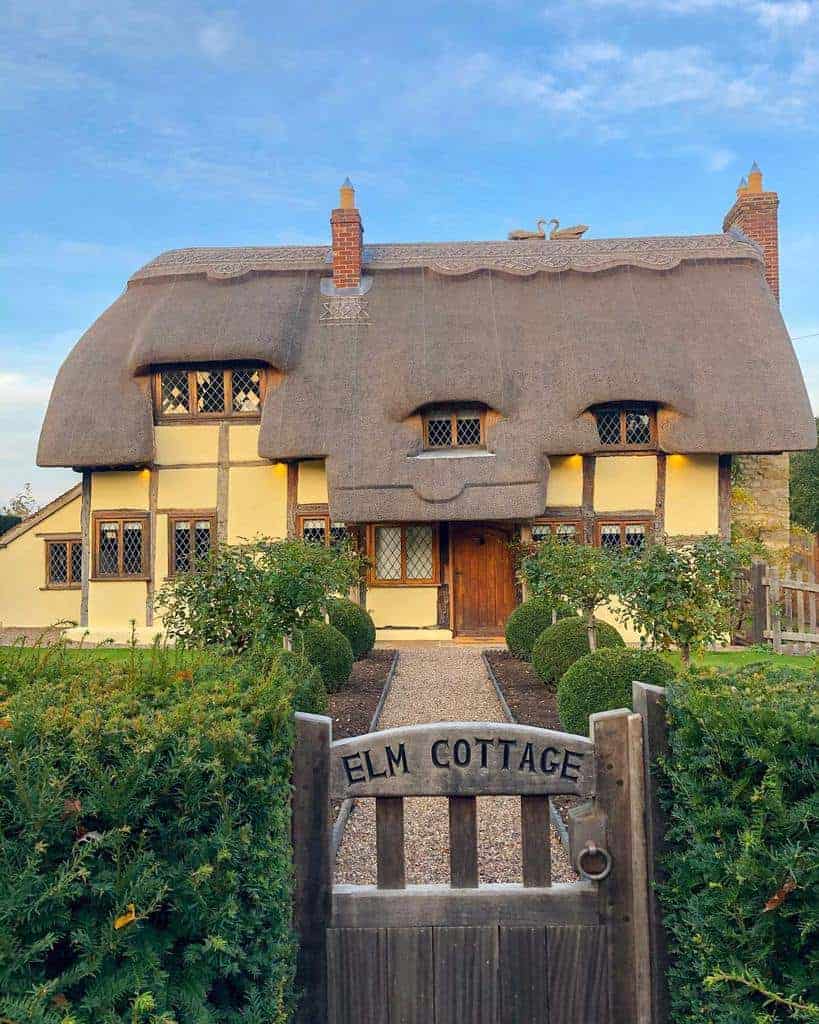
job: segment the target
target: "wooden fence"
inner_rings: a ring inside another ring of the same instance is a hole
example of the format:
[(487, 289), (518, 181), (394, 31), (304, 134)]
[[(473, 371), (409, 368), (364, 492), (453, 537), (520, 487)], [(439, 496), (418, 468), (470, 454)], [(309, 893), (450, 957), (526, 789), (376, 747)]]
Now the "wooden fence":
[(751, 567), (741, 600), (748, 608), (745, 624), (737, 630), (737, 639), (757, 644), (770, 643), (776, 652), (807, 654), (819, 653), (819, 627), (817, 623), (817, 597), (819, 590), (815, 572), (812, 568), (806, 571), (790, 571), (783, 575), (774, 567), (758, 562)]

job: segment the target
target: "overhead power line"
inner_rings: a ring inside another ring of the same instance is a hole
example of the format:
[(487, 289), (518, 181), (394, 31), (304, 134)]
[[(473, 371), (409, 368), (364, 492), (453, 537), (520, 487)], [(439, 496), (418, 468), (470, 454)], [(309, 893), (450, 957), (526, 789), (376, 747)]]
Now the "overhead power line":
[(803, 340), (816, 337), (819, 337), (819, 331), (814, 333), (808, 334), (800, 336), (791, 337), (790, 341), (796, 341)]

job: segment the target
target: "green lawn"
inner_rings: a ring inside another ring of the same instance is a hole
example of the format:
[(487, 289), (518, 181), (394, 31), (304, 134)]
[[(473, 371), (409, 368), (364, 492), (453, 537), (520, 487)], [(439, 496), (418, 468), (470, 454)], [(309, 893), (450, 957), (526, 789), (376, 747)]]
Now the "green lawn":
[[(749, 649), (740, 651), (706, 652), (692, 659), (694, 666), (712, 666), (716, 668), (733, 668), (756, 662), (782, 666), (786, 665), (809, 669), (816, 663), (816, 656), (778, 655), (772, 652), (763, 653), (755, 649)], [(668, 656), (677, 666), (681, 666), (680, 656), (675, 652), (669, 652)]]

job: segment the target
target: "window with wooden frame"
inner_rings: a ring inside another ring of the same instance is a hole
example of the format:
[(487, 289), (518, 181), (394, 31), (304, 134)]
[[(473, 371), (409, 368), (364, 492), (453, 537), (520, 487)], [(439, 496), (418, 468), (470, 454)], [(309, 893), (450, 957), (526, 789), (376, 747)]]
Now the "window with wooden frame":
[(596, 537), (598, 546), (613, 551), (620, 551), (624, 550), (639, 551), (644, 549), (650, 537), (652, 525), (649, 521), (638, 522), (632, 521), (621, 522), (613, 521), (597, 522)]
[(94, 513), (92, 518), (94, 543), (93, 578), (101, 580), (144, 580), (149, 578), (148, 564), (149, 552), (149, 522), (147, 513), (141, 512), (116, 511)]
[(298, 534), (306, 541), (332, 547), (340, 547), (352, 539), (345, 523), (332, 521), (328, 515), (319, 515), (304, 515), (298, 517)]
[(438, 527), (431, 524), (373, 524), (368, 529), (368, 552), (371, 564), (370, 583), (380, 586), (437, 584), (439, 577)]
[(45, 539), (46, 589), (77, 589), (81, 587), (82, 575), (82, 543), (80, 535), (65, 535), (67, 536)]
[(633, 403), (622, 403), (595, 407), (592, 411), (595, 417), (600, 447), (606, 449), (651, 449), (656, 447), (656, 410), (653, 405)]
[(547, 521), (534, 522), (531, 527), (532, 540), (537, 543), (552, 535), (562, 541), (579, 543), (583, 541), (583, 532), (582, 523), (578, 521), (569, 521), (559, 520)]
[(168, 516), (169, 538), (169, 575), (173, 576), (181, 573), (195, 572), (210, 555), (216, 544), (216, 516), (213, 511), (206, 512), (178, 512)]
[(426, 450), (465, 449), (477, 449), (485, 446), (485, 407), (464, 405), (431, 409), (423, 413), (424, 446)]
[(265, 393), (265, 369), (259, 365), (249, 364), (211, 365), (164, 367), (154, 374), (154, 405), (156, 422), (171, 422), (233, 418), (253, 419), (259, 417)]

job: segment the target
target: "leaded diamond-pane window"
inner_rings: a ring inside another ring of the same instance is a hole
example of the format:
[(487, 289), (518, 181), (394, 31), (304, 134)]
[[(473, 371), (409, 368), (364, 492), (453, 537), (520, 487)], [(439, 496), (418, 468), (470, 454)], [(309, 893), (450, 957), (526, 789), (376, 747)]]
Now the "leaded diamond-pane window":
[(621, 533), (619, 525), (609, 525), (607, 524), (600, 527), (600, 546), (605, 549), (612, 551), (619, 551), (621, 542), (620, 537)]
[(397, 526), (393, 527), (380, 526), (375, 528), (375, 565), (376, 577), (380, 580), (402, 580), (402, 528)]
[(345, 523), (339, 522), (332, 522), (330, 525), (330, 544), (334, 547), (341, 547), (349, 541), (350, 537)]
[(559, 540), (566, 543), (577, 541), (577, 526), (574, 524), (558, 524), (555, 529), (555, 533)]
[(447, 417), (445, 418), (431, 418), (427, 420), (427, 445), (431, 448), (448, 448), (452, 446), (452, 427), (451, 418)]
[(547, 523), (537, 523), (532, 525), (531, 532), (533, 541), (537, 543), (544, 541), (551, 535), (551, 526)]
[(633, 550), (639, 551), (643, 549), (645, 545), (646, 535), (646, 527), (641, 524), (630, 524), (625, 527), (625, 540), (626, 548)]
[(143, 569), (143, 523), (138, 521), (123, 523), (123, 575), (142, 575)]
[(120, 575), (119, 562), (119, 522), (102, 522), (100, 526), (98, 557), (98, 575), (103, 576), (116, 576)]
[(219, 370), (211, 371), (197, 371), (196, 376), (197, 400), (197, 412), (204, 414), (217, 414), (225, 411), (225, 388), (224, 371)]
[(243, 417), (256, 417), (260, 415), (265, 383), (264, 368), (239, 364), (234, 366), (206, 365), (160, 369), (155, 376), (155, 410), (158, 418), (178, 419), (184, 417), (196, 418)]
[(212, 524), (210, 520), (197, 520), (194, 525), (194, 569), (209, 557), (212, 546)]
[(646, 448), (652, 446), (654, 439), (653, 425), (655, 416), (653, 409), (647, 406), (620, 405), (601, 407), (595, 410), (598, 436), (601, 446), (625, 448), (632, 447)]
[(626, 444), (631, 445), (647, 445), (651, 443), (651, 434), (650, 417), (647, 412), (633, 411), (626, 412)]
[(48, 564), (49, 582), (53, 585), (66, 585), (68, 582), (69, 571), (68, 552), (68, 544), (65, 542), (52, 542), (48, 548)]
[(189, 380), (187, 371), (182, 370), (178, 371), (162, 371), (161, 376), (161, 411), (163, 415), (185, 415), (190, 413), (190, 399)]
[(406, 577), (410, 580), (430, 580), (433, 576), (433, 535), (431, 527), (420, 525), (406, 527)]
[(190, 561), (191, 550), (190, 521), (180, 520), (174, 523), (173, 542), (173, 573), (183, 573), (188, 572), (191, 566)]
[(259, 411), (261, 406), (261, 373), (259, 369), (253, 368), (238, 368), (233, 370), (232, 377), (232, 407), (234, 413), (255, 413)]
[(597, 427), (600, 443), (603, 445), (620, 445), (621, 441), (620, 416), (620, 411), (616, 409), (598, 410), (597, 417)]
[(46, 586), (54, 588), (61, 588), (80, 587), (82, 578), (82, 540), (78, 537), (61, 540), (46, 540)]
[(83, 547), (81, 540), (70, 544), (70, 556), (69, 560), (70, 570), (70, 582), (80, 584), (82, 577), (82, 569)]
[(480, 417), (472, 416), (459, 416), (457, 419), (457, 444), (461, 447), (468, 447), (479, 446), (481, 443), (481, 422)]
[(302, 536), (306, 541), (323, 545), (326, 543), (326, 520), (323, 518), (315, 518), (313, 519), (304, 519), (302, 526)]

